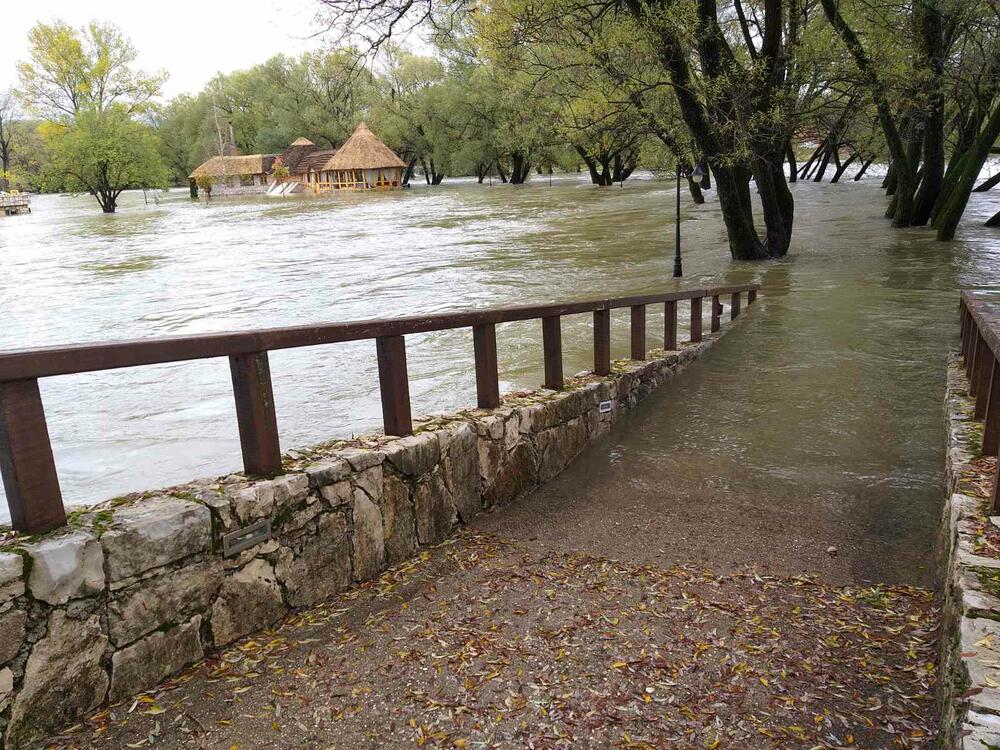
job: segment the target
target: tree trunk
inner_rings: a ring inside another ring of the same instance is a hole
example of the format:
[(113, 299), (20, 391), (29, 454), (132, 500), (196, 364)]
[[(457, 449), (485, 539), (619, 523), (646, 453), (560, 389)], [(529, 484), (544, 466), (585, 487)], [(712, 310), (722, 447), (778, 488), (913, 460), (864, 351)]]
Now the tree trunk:
[(720, 207), (726, 228), (732, 259), (737, 260), (761, 260), (771, 257), (767, 249), (757, 235), (750, 202), (746, 170), (730, 166), (719, 166), (714, 168), (716, 188), (718, 192)]
[(863, 163), (860, 169), (853, 179), (855, 181), (860, 181), (867, 170), (874, 161), (874, 157)]
[(711, 171), (707, 160), (702, 159), (702, 160), (698, 162), (702, 170), (701, 189), (706, 190), (712, 189), (711, 176)]
[(502, 163), (498, 159), (496, 163), (497, 165), (497, 170), (502, 184), (508, 184), (508, 176), (506, 172), (503, 167)]
[(791, 239), (794, 213), (794, 203), (784, 175), (784, 154), (782, 153), (777, 160), (759, 157), (755, 160), (756, 166), (754, 178), (757, 185), (763, 209), (767, 238), (766, 244), (770, 257), (783, 257), (787, 254)]
[(705, 203), (705, 199), (702, 190), (701, 184), (688, 173), (686, 177), (690, 194), (694, 202), (695, 203), (700, 205)]
[(999, 211), (991, 217), (985, 224), (986, 227), (1000, 227), (1000, 211)]
[(942, 240), (949, 240), (953, 238), (958, 225), (978, 176), (989, 155), (991, 148), (1000, 135), (1000, 104), (995, 109), (964, 160), (962, 171), (957, 177), (940, 212), (935, 218), (933, 226), (937, 229), (937, 239)]
[(817, 172), (813, 180), (813, 181), (818, 183), (822, 181), (831, 158), (836, 151), (836, 144), (830, 144), (824, 154)]
[(841, 177), (853, 161), (857, 160), (857, 153), (853, 154), (839, 166), (831, 180), (831, 184), (838, 183)]
[(974, 189), (973, 192), (987, 192), (1000, 183), (1000, 172), (997, 172), (996, 174), (986, 180)]
[(530, 173), (531, 164), (529, 159), (519, 152), (514, 152), (511, 156), (511, 165), (510, 184), (523, 184)]
[(789, 168), (789, 182), (794, 183), (797, 181), (797, 164), (794, 149), (790, 140), (786, 147), (786, 156)]
[(806, 162), (804, 162), (800, 169), (798, 177), (804, 179), (808, 179), (808, 175), (816, 160), (825, 149), (826, 148), (827, 138), (824, 138), (817, 147)]

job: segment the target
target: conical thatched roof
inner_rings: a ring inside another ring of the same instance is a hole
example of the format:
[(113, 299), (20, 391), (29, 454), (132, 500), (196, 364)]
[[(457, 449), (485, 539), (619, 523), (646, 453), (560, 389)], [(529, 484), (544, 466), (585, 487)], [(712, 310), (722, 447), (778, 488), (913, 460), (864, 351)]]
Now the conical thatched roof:
[(290, 173), (294, 175), (303, 173), (308, 170), (302, 168), (302, 162), (309, 156), (317, 151), (316, 146), (310, 141), (304, 137), (300, 137), (293, 142), (281, 155), (282, 163), (288, 168)]
[(335, 171), (361, 169), (375, 169), (395, 167), (405, 168), (407, 165), (390, 149), (362, 122), (358, 126), (352, 135), (326, 164), (323, 168), (324, 171)]

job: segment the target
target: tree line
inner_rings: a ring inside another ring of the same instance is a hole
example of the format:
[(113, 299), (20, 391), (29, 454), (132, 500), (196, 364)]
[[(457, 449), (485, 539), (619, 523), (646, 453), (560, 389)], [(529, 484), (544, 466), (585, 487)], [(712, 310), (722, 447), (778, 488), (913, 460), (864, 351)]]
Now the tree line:
[[(521, 184), (535, 171), (584, 169), (597, 186), (624, 181), (639, 167), (680, 170), (696, 202), (706, 188), (716, 191), (733, 259), (754, 260), (785, 256), (792, 240), (795, 206), (790, 184), (800, 179), (840, 181), (851, 167), (857, 180), (875, 163), (886, 164), (887, 215), (895, 227), (931, 225), (940, 239), (952, 238), (973, 190), (989, 190), (999, 179), (975, 184), (1000, 134), (1000, 0), (629, 0), (496, 0), (486, 7), (466, 0), (320, 0), (343, 45), (294, 57), (279, 55), (248, 69), (214, 77), (199, 93), (161, 102), (163, 76), (135, 70), (135, 50), (113, 25), (92, 24), (84, 29), (40, 24), (31, 31), (31, 58), (20, 65), (18, 91), (0, 98), (0, 153), (6, 178), (36, 189), (81, 190), (95, 194), (105, 211), (114, 207), (116, 185), (151, 187), (181, 183), (204, 158), (236, 148), (243, 153), (278, 153), (300, 135), (323, 147), (338, 147), (362, 118), (408, 163), (407, 178), (420, 174), (432, 186), (455, 174)], [(393, 40), (416, 26), (433, 39), (433, 56), (414, 55)], [(106, 176), (100, 167), (117, 159), (131, 168)]]

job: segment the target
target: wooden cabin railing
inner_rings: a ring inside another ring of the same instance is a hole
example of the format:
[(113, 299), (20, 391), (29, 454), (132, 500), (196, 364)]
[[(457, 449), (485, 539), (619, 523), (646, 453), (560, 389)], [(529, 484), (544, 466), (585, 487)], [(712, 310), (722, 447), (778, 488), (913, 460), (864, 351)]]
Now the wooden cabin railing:
[(563, 388), (561, 317), (592, 312), (594, 324), (594, 372), (599, 375), (611, 373), (610, 310), (628, 307), (631, 313), (631, 358), (646, 359), (646, 309), (651, 304), (664, 304), (664, 348), (677, 349), (678, 301), (690, 300), (690, 341), (702, 341), (702, 300), (708, 296), (712, 301), (711, 331), (719, 330), (724, 294), (731, 299), (731, 319), (739, 316), (741, 294), (746, 293), (748, 304), (754, 302), (759, 286), (750, 284), (620, 298), (556, 304), (508, 307), (399, 318), (78, 345), (0, 352), (0, 466), (14, 529), (29, 533), (41, 533), (66, 524), (66, 518), (38, 384), (39, 378), (224, 356), (229, 359), (245, 473), (249, 475), (275, 475), (283, 471), (268, 358), (268, 351), (362, 340), (375, 340), (385, 434), (403, 436), (412, 432), (405, 335), (459, 328), (472, 328), (478, 407), (493, 408), (500, 406), (496, 324), (541, 318), (542, 326), (545, 388)]
[[(1000, 302), (978, 298), (969, 291), (962, 291), (960, 306), (960, 327), (961, 357), (969, 383), (969, 395), (975, 399), (974, 418), (985, 420), (982, 442), (982, 456), (997, 456), (1000, 449)], [(995, 478), (992, 502), (993, 513), (1000, 513), (1000, 473)]]

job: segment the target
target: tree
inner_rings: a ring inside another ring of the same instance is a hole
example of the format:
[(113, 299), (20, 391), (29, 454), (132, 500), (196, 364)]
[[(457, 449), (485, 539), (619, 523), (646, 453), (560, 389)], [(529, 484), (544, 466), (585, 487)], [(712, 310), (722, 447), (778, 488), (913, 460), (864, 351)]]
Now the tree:
[(95, 196), (104, 213), (115, 213), (120, 193), (129, 188), (164, 188), (167, 183), (167, 171), (160, 158), (157, 140), (149, 127), (133, 120), (125, 106), (113, 106), (100, 110), (95, 108), (80, 111), (72, 122), (51, 135), (49, 145), (54, 156), (49, 169), (65, 176), (67, 188), (88, 193)]
[(12, 90), (0, 92), (0, 189), (8, 189), (10, 185), (10, 173), (13, 151), (17, 130), (15, 126), (19, 116), (17, 101)]
[(167, 78), (166, 73), (148, 74), (134, 68), (137, 57), (136, 49), (115, 25), (93, 22), (78, 30), (60, 20), (50, 24), (38, 23), (29, 32), (29, 60), (18, 64), (21, 97), (35, 113), (53, 120), (62, 120), (88, 108), (101, 112), (113, 107), (121, 107), (128, 115), (146, 111)]

